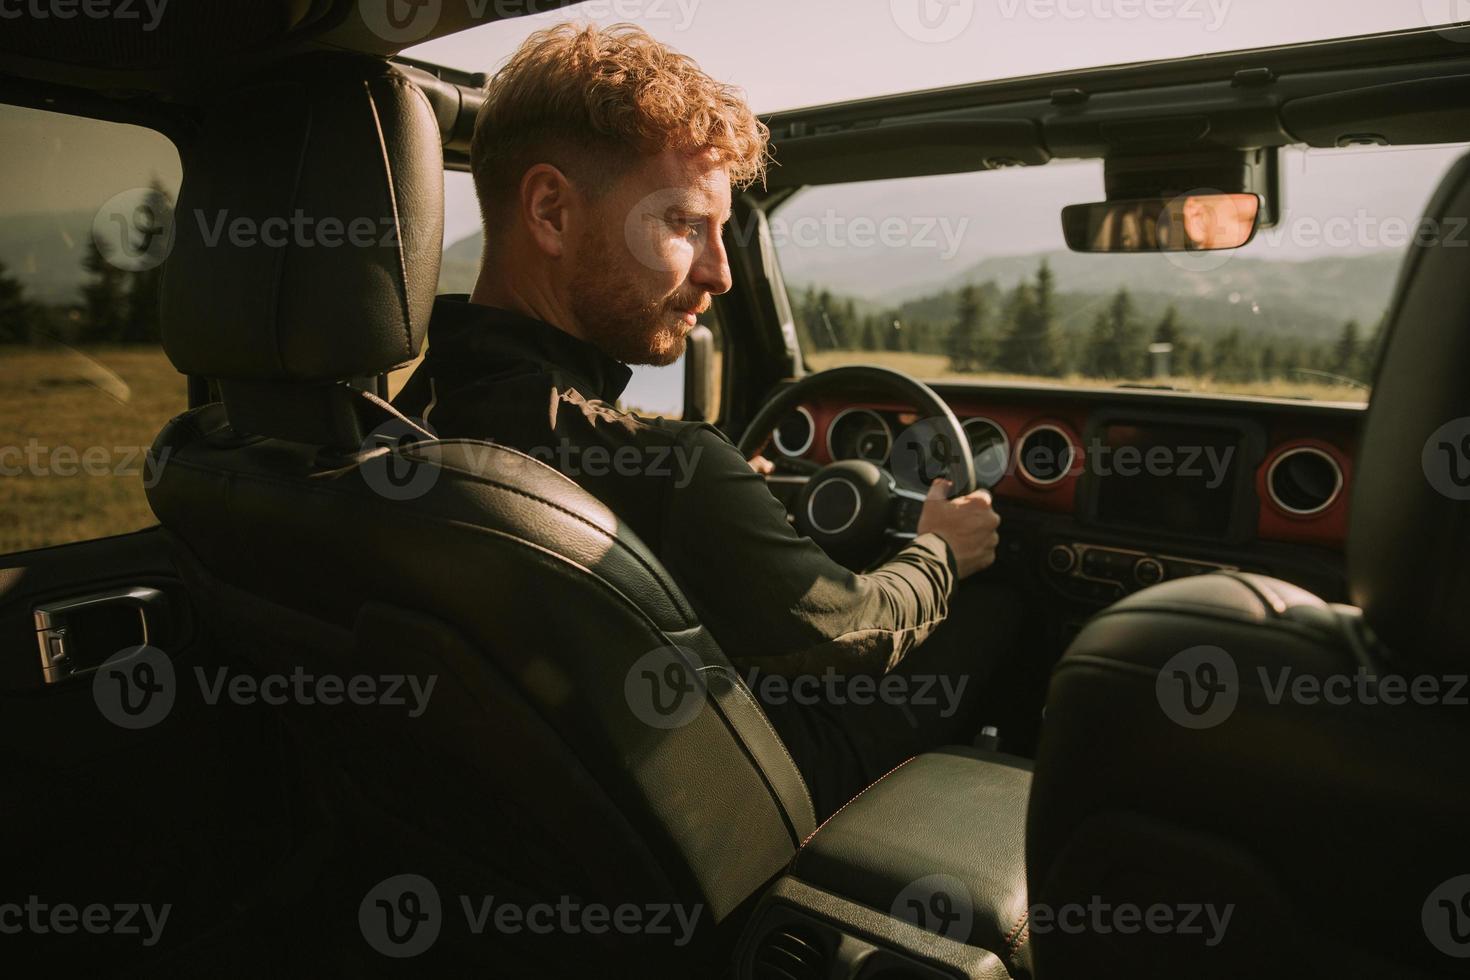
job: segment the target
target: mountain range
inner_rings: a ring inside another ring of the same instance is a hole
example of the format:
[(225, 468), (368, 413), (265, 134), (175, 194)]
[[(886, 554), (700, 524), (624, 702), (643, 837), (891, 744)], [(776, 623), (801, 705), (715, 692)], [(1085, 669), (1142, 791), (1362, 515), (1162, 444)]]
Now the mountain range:
[[(849, 259), (845, 264), (806, 268), (788, 282), (794, 292), (810, 284), (853, 301), (859, 312), (896, 311), (901, 318), (922, 318), (940, 324), (953, 317), (957, 290), (964, 285), (992, 282), (1004, 290), (1033, 275), (1044, 259), (1056, 277), (1059, 328), (1085, 330), (1094, 315), (1121, 286), (1130, 290), (1139, 317), (1155, 319), (1172, 304), (1184, 320), (1207, 332), (1237, 328), (1245, 332), (1287, 333), (1309, 340), (1333, 339), (1350, 318), (1370, 331), (1385, 312), (1403, 255), (1389, 251), (1292, 261), (1263, 259), (1245, 254), (1219, 254), (1223, 264), (1208, 271), (1187, 271), (1170, 255), (1087, 255), (1060, 251), (983, 258), (945, 275), (915, 281), (916, 270), (896, 256)], [(49, 303), (75, 303), (83, 276), (81, 262), (93, 217), (91, 212), (8, 215), (0, 225), (0, 260), (25, 283), (29, 296)], [(481, 236), (475, 233), (455, 241), (445, 248), (439, 283), (441, 292), (470, 292), (480, 262)]]

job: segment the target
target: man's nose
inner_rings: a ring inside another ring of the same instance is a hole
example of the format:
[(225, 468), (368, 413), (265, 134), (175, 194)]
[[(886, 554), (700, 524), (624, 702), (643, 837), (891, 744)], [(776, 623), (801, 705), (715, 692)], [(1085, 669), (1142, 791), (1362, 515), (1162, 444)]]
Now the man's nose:
[(717, 234), (708, 237), (706, 247), (698, 254), (690, 271), (690, 282), (712, 295), (722, 294), (729, 291), (732, 286), (732, 279), (722, 235)]

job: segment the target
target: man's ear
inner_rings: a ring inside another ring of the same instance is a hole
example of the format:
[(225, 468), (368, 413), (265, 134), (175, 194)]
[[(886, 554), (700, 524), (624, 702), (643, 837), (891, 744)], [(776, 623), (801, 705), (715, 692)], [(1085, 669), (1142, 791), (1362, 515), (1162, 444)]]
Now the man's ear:
[(564, 254), (570, 229), (569, 208), (573, 205), (575, 194), (566, 176), (552, 164), (540, 163), (528, 169), (521, 179), (519, 201), (521, 216), (532, 238), (543, 252), (549, 256), (559, 258)]

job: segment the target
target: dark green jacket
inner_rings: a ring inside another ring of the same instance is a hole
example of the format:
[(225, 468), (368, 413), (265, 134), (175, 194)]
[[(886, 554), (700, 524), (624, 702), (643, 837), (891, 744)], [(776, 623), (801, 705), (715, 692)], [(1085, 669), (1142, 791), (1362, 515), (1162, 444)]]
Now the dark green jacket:
[(869, 574), (856, 574), (833, 562), (812, 540), (796, 535), (782, 506), (728, 439), (709, 424), (641, 417), (618, 410), (615, 404), (632, 375), (630, 369), (588, 344), (546, 323), (456, 297), (441, 297), (430, 322), (428, 354), (394, 402), (400, 410), (423, 421), (442, 438), (478, 438), (518, 448), (562, 471), (609, 507), (662, 561), (726, 654), (739, 665), (790, 674), (836, 669), (877, 673), (891, 669), (946, 616), (956, 570), (948, 546), (934, 534), (922, 535), (885, 565)]

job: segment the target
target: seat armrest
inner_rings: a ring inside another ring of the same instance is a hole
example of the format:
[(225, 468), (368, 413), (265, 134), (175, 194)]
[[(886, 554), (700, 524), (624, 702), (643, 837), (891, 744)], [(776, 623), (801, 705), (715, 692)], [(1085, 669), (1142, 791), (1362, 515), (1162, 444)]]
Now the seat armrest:
[(916, 925), (951, 940), (994, 953), (1014, 976), (1030, 975), (1024, 854), (1027, 803), (1032, 778), (1028, 761), (967, 747), (952, 747), (915, 757), (880, 779), (838, 811), (809, 837), (793, 862), (789, 875), (818, 889)]

